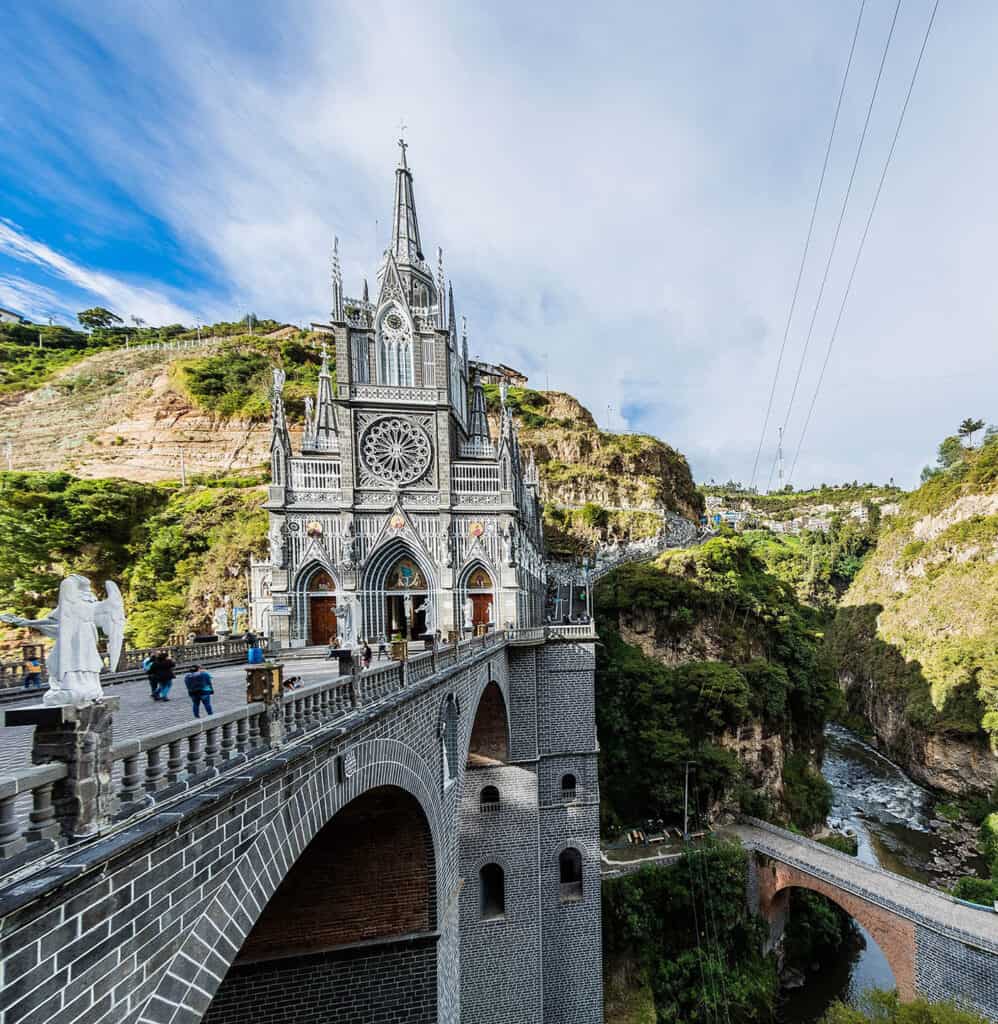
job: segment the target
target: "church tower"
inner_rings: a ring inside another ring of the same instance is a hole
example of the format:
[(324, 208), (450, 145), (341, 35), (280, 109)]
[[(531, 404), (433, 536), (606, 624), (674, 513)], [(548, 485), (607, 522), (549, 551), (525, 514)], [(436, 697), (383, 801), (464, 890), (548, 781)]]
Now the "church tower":
[(270, 556), (267, 566), (254, 566), (256, 621), (283, 643), (295, 647), (322, 644), (338, 634), (345, 643), (382, 636), (424, 640), (439, 631), (444, 638), (510, 625), (540, 624), (543, 598), (541, 517), (537, 480), (521, 469), (515, 423), (502, 398), (500, 437), (491, 439), (485, 390), (480, 381), (469, 382), (467, 322), (459, 330), (452, 284), (444, 290), (443, 253), (438, 248), (436, 275), (425, 260), (406, 143), (400, 139), (390, 243), (377, 270), (376, 300), (370, 301), (365, 280), (360, 300), (344, 295), (338, 238), (333, 247), (331, 320), (324, 328), (334, 348), (334, 360), (324, 351), (316, 398), (307, 400), (300, 454), (293, 454), (283, 401), (283, 376), (275, 378), (273, 402), (272, 481), (268, 497)]

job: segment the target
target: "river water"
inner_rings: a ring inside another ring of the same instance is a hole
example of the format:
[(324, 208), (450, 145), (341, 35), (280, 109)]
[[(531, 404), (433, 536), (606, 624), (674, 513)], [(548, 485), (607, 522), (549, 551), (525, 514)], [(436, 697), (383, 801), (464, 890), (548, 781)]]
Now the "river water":
[[(834, 796), (829, 823), (854, 830), (858, 838), (858, 858), (922, 882), (930, 882), (933, 876), (929, 866), (935, 853), (942, 850), (944, 841), (931, 829), (933, 796), (910, 780), (898, 767), (843, 727), (829, 726), (826, 730), (826, 747), (821, 771), (832, 787)], [(778, 1018), (784, 1024), (813, 1024), (821, 1019), (832, 1000), (854, 1001), (866, 988), (894, 988), (894, 978), (884, 955), (865, 929), (859, 928), (860, 940), (852, 950), (808, 975), (804, 987), (787, 993)]]

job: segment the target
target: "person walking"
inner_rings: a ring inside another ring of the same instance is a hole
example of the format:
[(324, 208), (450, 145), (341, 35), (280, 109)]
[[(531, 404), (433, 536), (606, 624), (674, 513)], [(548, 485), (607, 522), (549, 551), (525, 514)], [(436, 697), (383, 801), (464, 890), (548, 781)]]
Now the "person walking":
[(32, 656), (25, 659), (24, 666), (24, 689), (42, 688), (41, 667), (39, 658)]
[(200, 718), (200, 709), (203, 705), (207, 715), (213, 715), (211, 700), (213, 693), (212, 677), (201, 665), (195, 665), (193, 670), (186, 675), (184, 679), (185, 685), (192, 702), (193, 713), (196, 718)]
[(162, 650), (156, 656), (149, 674), (156, 684), (156, 690), (153, 699), (157, 701), (170, 701), (169, 694), (175, 674), (174, 672), (175, 662)]
[(363, 643), (362, 654), (362, 666), (365, 670), (370, 667), (373, 655), (372, 650), (368, 641), (364, 639)]
[(142, 670), (146, 673), (150, 688), (150, 693), (153, 700), (157, 699), (158, 684), (152, 671), (152, 668), (155, 663), (155, 656), (151, 653), (142, 661)]

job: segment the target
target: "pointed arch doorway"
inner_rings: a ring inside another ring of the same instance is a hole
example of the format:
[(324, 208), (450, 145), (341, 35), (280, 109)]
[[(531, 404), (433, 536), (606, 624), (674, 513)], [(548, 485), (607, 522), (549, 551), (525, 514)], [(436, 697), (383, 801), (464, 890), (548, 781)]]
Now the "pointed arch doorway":
[(308, 641), (310, 645), (324, 645), (329, 643), (331, 638), (335, 638), (338, 632), (336, 610), (335, 582), (330, 574), (324, 569), (319, 568), (309, 579), (306, 592), (308, 611), (309, 632)]
[(429, 596), (429, 588), (424, 574), (416, 562), (406, 555), (396, 561), (387, 574), (385, 581), (385, 619), (389, 637), (397, 635), (409, 640), (421, 638), (427, 633), (427, 616)]

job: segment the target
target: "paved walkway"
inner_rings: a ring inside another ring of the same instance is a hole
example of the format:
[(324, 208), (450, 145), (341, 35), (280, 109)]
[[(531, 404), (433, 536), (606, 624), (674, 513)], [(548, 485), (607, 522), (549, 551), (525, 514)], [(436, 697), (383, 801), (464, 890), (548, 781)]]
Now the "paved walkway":
[(818, 844), (779, 830), (740, 824), (724, 830), (729, 834), (737, 836), (745, 846), (770, 855), (786, 864), (836, 884), (870, 902), (947, 931), (957, 931), (978, 940), (988, 949), (998, 954), (998, 915), (985, 909), (975, 910), (929, 887), (867, 864)]
[[(155, 702), (151, 699), (148, 681), (141, 679), (105, 686), (106, 695), (121, 698), (121, 708), (114, 720), (114, 738), (115, 742), (193, 720), (192, 708), (181, 675), (174, 682), (168, 702)], [(214, 682), (213, 708), (216, 713), (230, 710), (245, 703), (245, 664), (209, 668)], [(29, 727), (5, 727), (0, 730), (0, 774), (7, 774), (30, 765), (30, 752), (33, 729)], [(305, 682), (313, 683), (338, 675), (338, 663), (318, 655), (310, 658), (288, 659), (285, 663), (285, 678), (301, 676)], [(3, 710), (39, 703), (39, 696), (31, 696), (22, 701), (3, 705)]]

